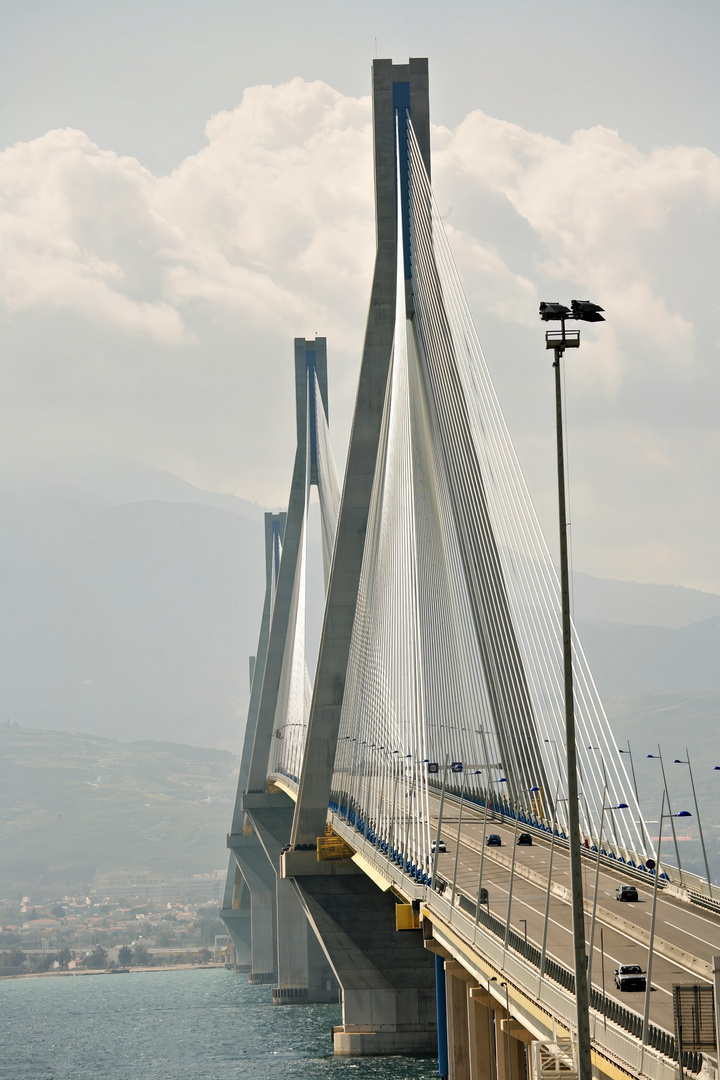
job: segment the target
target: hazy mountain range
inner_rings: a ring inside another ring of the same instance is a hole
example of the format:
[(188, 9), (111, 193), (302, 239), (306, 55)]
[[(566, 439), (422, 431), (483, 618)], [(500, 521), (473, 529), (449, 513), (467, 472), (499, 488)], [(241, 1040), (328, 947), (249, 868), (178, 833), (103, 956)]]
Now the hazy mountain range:
[(98, 879), (126, 884), (151, 876), (174, 880), (217, 871), (227, 864), (225, 837), (229, 827), (239, 761), (227, 751), (148, 741), (126, 743), (89, 735), (27, 729), (0, 721), (0, 897), (12, 897), (30, 892), (35, 897), (81, 893)]
[[(66, 888), (110, 870), (200, 873), (221, 868), (247, 702), (249, 657), (255, 650), (264, 588), (263, 509), (233, 496), (203, 491), (159, 470), (99, 461), (95, 466), (35, 470), (0, 478), (0, 834), (0, 891)], [(646, 758), (661, 741), (670, 762), (690, 747), (712, 860), (718, 859), (720, 812), (715, 764), (720, 764), (720, 597), (685, 588), (609, 581), (575, 574), (574, 605), (577, 626), (619, 742), (632, 741), (641, 804), (649, 819), (656, 813), (657, 763)], [(320, 545), (311, 541), (309, 598), (320, 596)], [(672, 797), (689, 799), (686, 769), (669, 765)], [(316, 645), (321, 611), (316, 598), (309, 613), (309, 640)], [(684, 856), (700, 870), (698, 844), (687, 842)]]
[[(125, 740), (147, 738), (239, 750), (248, 697), (248, 657), (255, 651), (264, 587), (262, 508), (234, 496), (201, 490), (166, 472), (134, 465), (99, 462), (94, 465), (33, 469), (0, 478), (0, 716), (31, 727), (78, 731)], [(720, 694), (720, 596), (679, 587), (607, 581), (577, 573), (574, 585), (574, 609), (579, 632), (604, 699), (661, 694)], [(321, 603), (314, 601), (308, 615), (310, 643), (317, 641)], [(311, 577), (319, 585), (319, 544), (311, 542)], [(320, 595), (309, 581), (308, 597)]]

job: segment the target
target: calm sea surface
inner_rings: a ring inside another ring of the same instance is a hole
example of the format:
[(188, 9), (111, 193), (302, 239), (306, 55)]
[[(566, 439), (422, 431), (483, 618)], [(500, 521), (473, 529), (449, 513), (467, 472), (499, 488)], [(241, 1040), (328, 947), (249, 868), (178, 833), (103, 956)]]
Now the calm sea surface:
[(425, 1080), (437, 1079), (437, 1062), (427, 1058), (333, 1059), (330, 1028), (341, 1021), (339, 1006), (273, 1007), (270, 987), (248, 987), (245, 975), (214, 969), (54, 978), (0, 980), (0, 1080), (234, 1080), (239, 1077), (273, 1080)]

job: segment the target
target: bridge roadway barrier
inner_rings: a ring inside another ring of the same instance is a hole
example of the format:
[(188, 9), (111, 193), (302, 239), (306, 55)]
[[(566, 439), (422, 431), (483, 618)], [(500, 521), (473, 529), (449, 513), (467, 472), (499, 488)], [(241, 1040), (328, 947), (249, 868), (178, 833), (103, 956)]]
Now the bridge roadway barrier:
[[(697, 905), (720, 915), (720, 886), (711, 883), (709, 895), (707, 881), (696, 874), (683, 870), (680, 884), (672, 877), (680, 872), (671, 865), (663, 864), (663, 876), (659, 882), (659, 889), (689, 905)], [(608, 855), (600, 855), (601, 868), (614, 872), (621, 872), (623, 876), (647, 887), (652, 887), (654, 877), (648, 871), (621, 861)], [(499, 823), (514, 829), (515, 819), (512, 815), (491, 808), (488, 813), (488, 823)], [(524, 822), (521, 827), (549, 845), (551, 832), (532, 822)], [(483, 805), (464, 797), (464, 812), (483, 816)], [(446, 805), (459, 806), (461, 798), (453, 792), (445, 792)], [(555, 843), (557, 849), (568, 849), (567, 836), (556, 834)], [(587, 856), (595, 861), (596, 849), (584, 849)], [(431, 799), (439, 803), (440, 791), (436, 788), (431, 794)]]
[[(676, 962), (705, 980), (712, 981), (712, 965), (656, 935), (654, 941), (654, 951), (668, 959)], [(596, 911), (596, 919), (600, 922), (620, 930), (649, 947), (649, 932), (635, 923), (598, 904)], [(515, 875), (531, 882), (539, 887), (544, 891), (547, 886), (547, 877), (515, 860)], [(512, 865), (512, 859), (499, 853), (495, 848), (486, 848), (484, 857), (509, 870)], [(551, 893), (571, 905), (571, 894), (569, 889), (559, 883), (551, 882)], [(479, 853), (483, 847), (473, 837), (461, 832), (460, 837), (461, 843)], [(585, 898), (584, 905), (587, 914), (592, 915), (593, 904), (589, 898)]]
[[(428, 949), (459, 963), (479, 987), (485, 987), (499, 1008), (509, 1008), (509, 1019), (519, 1023), (526, 1038), (546, 1044), (569, 1038), (575, 1023), (575, 1002), (573, 990), (548, 977), (540, 978), (538, 966), (504, 945), (502, 938), (461, 908), (461, 893), (456, 893), (454, 906), (442, 895), (415, 882), (401, 868), (385, 857), (340, 816), (332, 813), (332, 827), (360, 856), (360, 865), (373, 867), (373, 879), (387, 882), (386, 896), (391, 891), (408, 902), (421, 898), (425, 944)], [(649, 1046), (643, 1050), (639, 1035), (628, 1030), (618, 1020), (626, 1020), (618, 1003), (610, 1000), (607, 1009), (592, 1008), (590, 1013), (594, 1064), (599, 1074), (617, 1080), (620, 1076), (647, 1077), (651, 1080), (677, 1080), (677, 1063), (669, 1055), (675, 1054), (675, 1039), (671, 1033), (653, 1025), (654, 1039), (664, 1052)], [(700, 1066), (700, 1059), (687, 1058), (687, 1067)], [(639, 1014), (631, 1014), (635, 1019), (628, 1025), (638, 1031)], [(594, 1003), (601, 1004), (601, 995), (597, 992)]]

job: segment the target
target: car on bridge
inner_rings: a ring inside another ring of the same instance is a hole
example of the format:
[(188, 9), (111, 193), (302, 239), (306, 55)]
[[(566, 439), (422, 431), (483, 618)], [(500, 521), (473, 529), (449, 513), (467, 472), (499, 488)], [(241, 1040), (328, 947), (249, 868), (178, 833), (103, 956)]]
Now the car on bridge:
[(520, 833), (517, 840), (518, 845), (528, 846), (532, 846), (533, 842), (531, 834), (527, 833)]
[(638, 964), (621, 965), (614, 972), (614, 976), (615, 986), (621, 991), (646, 991), (646, 974)]
[(626, 884), (619, 886), (616, 890), (616, 900), (626, 902), (637, 902), (639, 899), (637, 888), (633, 885)]
[(502, 846), (502, 841), (500, 835), (492, 833), (487, 836), (486, 841), (486, 846)]
[(437, 849), (438, 854), (447, 852), (446, 844), (444, 840), (440, 839), (439, 841), (432, 841), (431, 846), (431, 853), (435, 854)]

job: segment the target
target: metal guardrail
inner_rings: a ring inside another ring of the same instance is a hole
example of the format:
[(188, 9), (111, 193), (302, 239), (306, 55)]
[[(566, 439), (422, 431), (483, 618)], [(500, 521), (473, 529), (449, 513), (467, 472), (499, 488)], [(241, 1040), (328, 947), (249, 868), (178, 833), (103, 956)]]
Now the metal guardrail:
[[(694, 873), (683, 870), (681, 878), (677, 868), (663, 861), (662, 873), (658, 883), (660, 890), (672, 885), (686, 893), (690, 902), (720, 913), (720, 887), (712, 883), (710, 896), (701, 890), (707, 889), (707, 882)], [(654, 881), (654, 874), (646, 869), (642, 869), (616, 857), (600, 854), (600, 863), (604, 868), (616, 871), (651, 888)], [(552, 836), (551, 832), (534, 822), (526, 815), (521, 815), (520, 819), (524, 831), (529, 831), (549, 844)], [(496, 821), (514, 825), (516, 817), (501, 806), (494, 806), (490, 803), (488, 809), (488, 822)], [(463, 805), (480, 810), (484, 807), (483, 802), (470, 797), (466, 792)], [(556, 831), (555, 846), (567, 849), (569, 845), (566, 835)], [(445, 801), (459, 806), (460, 796), (450, 789), (445, 791)], [(595, 862), (597, 858), (597, 848), (582, 848), (583, 856)], [(433, 790), (439, 795), (440, 786), (432, 784)], [(697, 883), (696, 888), (691, 882)]]
[[(442, 895), (416, 882), (390, 859), (382, 857), (375, 845), (360, 834), (340, 814), (332, 813), (333, 827), (353, 847), (376, 865), (382, 872), (402, 893), (419, 899), (441, 918), (450, 931), (458, 933), (492, 965), (504, 972), (561, 1022), (571, 1028), (575, 1023), (574, 1000), (574, 974), (556, 962), (546, 957), (545, 973), (547, 978), (539, 979), (539, 949), (535, 963), (524, 955), (525, 940), (512, 932), (510, 940), (511, 950), (504, 950), (505, 925), (498, 920), (495, 930), (485, 924), (482, 908), (476, 926), (474, 901), (464, 898), (472, 907), (472, 913), (461, 900), (463, 894), (456, 889), (456, 906), (452, 907)], [(648, 1047), (644, 1053), (631, 1027), (624, 1027), (610, 1012), (611, 1000), (604, 998), (609, 1010), (606, 1014), (600, 1012), (593, 1001), (591, 1014), (592, 1038), (599, 1051), (628, 1066), (632, 1074), (646, 1076), (654, 1080), (676, 1080), (678, 1068), (671, 1053), (676, 1053), (674, 1036), (656, 1025), (655, 1046)], [(689, 1055), (685, 1067), (689, 1073), (701, 1068), (701, 1055)], [(538, 979), (536, 992), (530, 988), (530, 971), (528, 964), (535, 969), (531, 979)], [(625, 1008), (615, 1002), (618, 1011)]]
[[(642, 1038), (643, 1020), (641, 1016), (593, 987), (590, 997), (591, 1007), (637, 1038)], [(459, 907), (498, 937), (504, 940), (506, 931), (505, 924), (481, 907), (478, 913), (476, 903), (461, 892), (459, 896)], [(654, 1024), (649, 1024), (648, 1045), (667, 1057), (677, 1061), (677, 1046), (675, 1036)], [(510, 929), (507, 944), (540, 971), (541, 950)], [(575, 990), (575, 974), (556, 961), (545, 957), (544, 972), (574, 996)], [(683, 1066), (688, 1072), (699, 1073), (702, 1067), (702, 1053), (683, 1052)]]

